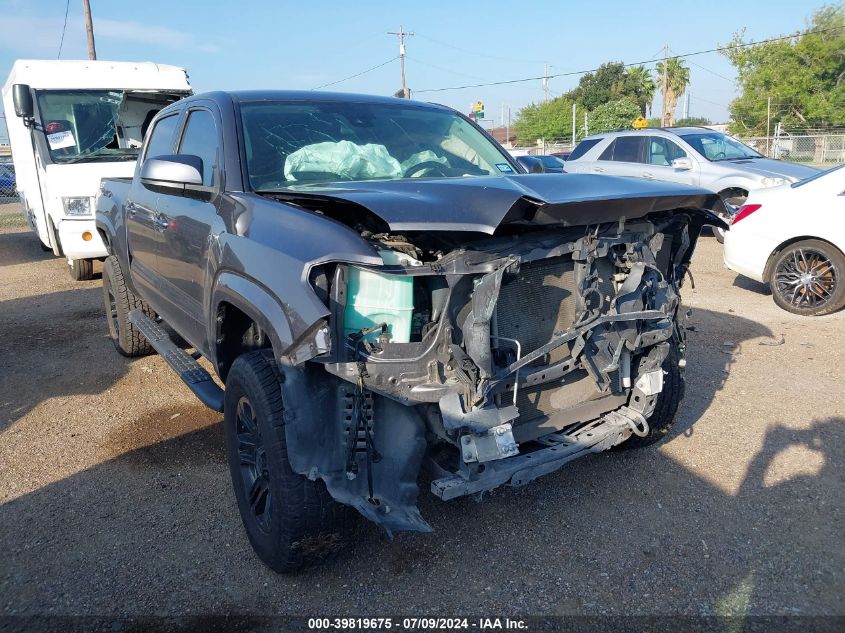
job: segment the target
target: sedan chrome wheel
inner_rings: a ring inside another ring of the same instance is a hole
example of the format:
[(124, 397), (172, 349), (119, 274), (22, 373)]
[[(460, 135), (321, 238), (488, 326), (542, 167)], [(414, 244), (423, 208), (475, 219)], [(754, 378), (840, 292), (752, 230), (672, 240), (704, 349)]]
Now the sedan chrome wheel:
[(782, 302), (801, 312), (816, 313), (822, 311), (837, 293), (837, 289), (841, 281), (831, 258), (819, 249), (800, 247), (792, 250), (780, 259), (774, 273), (772, 281), (773, 290), (778, 294)]

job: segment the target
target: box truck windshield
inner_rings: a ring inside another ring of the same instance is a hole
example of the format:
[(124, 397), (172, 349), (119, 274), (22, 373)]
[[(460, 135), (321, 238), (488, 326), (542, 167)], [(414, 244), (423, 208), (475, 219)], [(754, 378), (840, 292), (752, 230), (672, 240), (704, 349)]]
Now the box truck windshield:
[(50, 161), (56, 163), (75, 163), (92, 161), (133, 160), (137, 157), (146, 128), (157, 111), (162, 107), (162, 103), (147, 103), (137, 98), (125, 99), (133, 93), (111, 90), (36, 91), (39, 113), (46, 138)]

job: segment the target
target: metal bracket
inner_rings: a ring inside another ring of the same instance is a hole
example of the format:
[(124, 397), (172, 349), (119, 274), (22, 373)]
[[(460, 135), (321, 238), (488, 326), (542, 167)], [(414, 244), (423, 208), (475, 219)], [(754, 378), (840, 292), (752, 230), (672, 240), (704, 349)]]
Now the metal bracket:
[(513, 456), (519, 453), (518, 446), (513, 435), (511, 423), (506, 423), (489, 430), (485, 435), (464, 435), (461, 440), (463, 458), (465, 463), (478, 462), (486, 462)]

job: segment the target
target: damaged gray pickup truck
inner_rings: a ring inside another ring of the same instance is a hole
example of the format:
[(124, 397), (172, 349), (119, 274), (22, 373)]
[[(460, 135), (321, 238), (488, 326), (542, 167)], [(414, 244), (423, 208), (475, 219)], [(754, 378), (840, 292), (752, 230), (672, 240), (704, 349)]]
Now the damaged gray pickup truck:
[[(110, 252), (102, 277), (110, 333), (118, 350), (128, 357), (158, 351), (205, 404), (222, 412), (233, 487), (245, 529), (259, 558), (276, 571), (290, 571), (339, 548), (349, 505), (387, 531), (431, 529), (416, 506), (420, 481), (443, 501), (504, 486), (520, 486), (579, 457), (606, 449), (650, 445), (668, 432), (683, 392), (684, 329), (679, 322), (679, 290), (703, 224), (724, 226), (713, 212), (724, 212), (716, 193), (677, 185), (590, 175), (526, 174), (481, 128), (447, 107), (399, 99), (315, 93), (239, 92), (198, 95), (172, 104), (155, 116), (133, 179), (104, 179), (97, 203), (97, 226)], [(168, 334), (171, 327), (182, 340), (178, 347)]]

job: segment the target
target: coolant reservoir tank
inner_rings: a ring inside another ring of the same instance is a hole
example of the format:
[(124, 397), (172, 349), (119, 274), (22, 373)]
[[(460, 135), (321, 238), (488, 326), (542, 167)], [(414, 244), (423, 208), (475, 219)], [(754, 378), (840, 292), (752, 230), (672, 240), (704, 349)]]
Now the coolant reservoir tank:
[[(349, 270), (347, 292), (347, 303), (344, 314), (343, 330), (345, 336), (383, 323), (387, 324), (391, 342), (396, 343), (409, 343), (414, 306), (413, 276), (384, 274), (350, 265)], [(386, 265), (420, 266), (420, 262), (404, 253), (380, 249), (379, 254)], [(380, 332), (374, 332), (366, 336), (367, 340), (376, 341)]]

